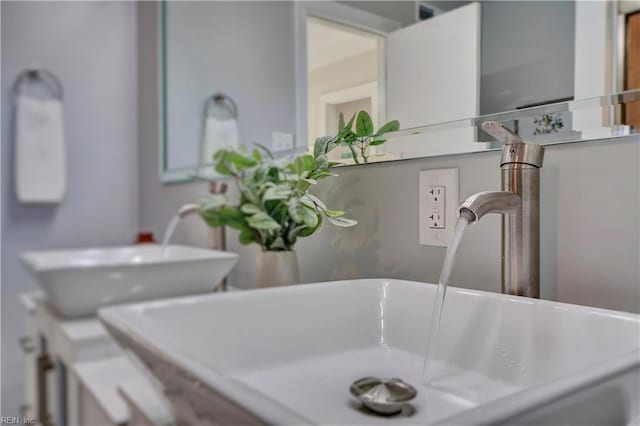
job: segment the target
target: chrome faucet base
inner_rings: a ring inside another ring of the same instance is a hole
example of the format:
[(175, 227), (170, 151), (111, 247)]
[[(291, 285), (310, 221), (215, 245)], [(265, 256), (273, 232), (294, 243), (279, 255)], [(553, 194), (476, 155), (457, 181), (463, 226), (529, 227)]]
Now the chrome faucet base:
[(492, 191), (482, 192), (472, 195), (458, 209), (468, 215), (470, 211), (476, 222), (486, 213), (502, 213), (502, 293), (535, 298), (540, 298), (540, 169), (543, 163), (544, 147), (540, 145), (527, 143), (497, 122), (486, 122), (481, 125), (484, 130), (504, 144), (501, 161), (502, 191)]
[(540, 266), (540, 251), (539, 242), (540, 238), (539, 217), (540, 212), (539, 205), (540, 169), (535, 166), (510, 164), (507, 168), (502, 169), (502, 190), (518, 195), (520, 200), (520, 208), (502, 216), (502, 293), (535, 298), (539, 298), (540, 294), (539, 272)]

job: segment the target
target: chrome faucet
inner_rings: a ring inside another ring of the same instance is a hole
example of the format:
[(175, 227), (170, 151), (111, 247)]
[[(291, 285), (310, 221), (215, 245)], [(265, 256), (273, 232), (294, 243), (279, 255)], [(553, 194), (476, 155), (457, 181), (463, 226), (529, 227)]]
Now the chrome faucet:
[(502, 191), (481, 192), (473, 195), (463, 202), (459, 208), (460, 213), (469, 218), (470, 222), (478, 221), (487, 213), (502, 213), (502, 293), (536, 298), (540, 296), (539, 272), (540, 266), (539, 192), (540, 186), (540, 169), (543, 163), (544, 147), (537, 144), (526, 143), (518, 136), (494, 120), (482, 123), (482, 129), (504, 145), (501, 159), (502, 181)]
[[(224, 227), (220, 228), (209, 228), (209, 241), (211, 249), (216, 250), (226, 251), (226, 235)], [(185, 204), (179, 208), (177, 215), (182, 219), (188, 216), (198, 213), (200, 206), (199, 204)], [(222, 281), (217, 289), (219, 291), (226, 292), (228, 288), (227, 279), (226, 276)], [(226, 192), (226, 184), (224, 184), (224, 189)]]
[(200, 206), (197, 204), (186, 204), (182, 206), (181, 206), (178, 211), (178, 216), (181, 218), (197, 213)]

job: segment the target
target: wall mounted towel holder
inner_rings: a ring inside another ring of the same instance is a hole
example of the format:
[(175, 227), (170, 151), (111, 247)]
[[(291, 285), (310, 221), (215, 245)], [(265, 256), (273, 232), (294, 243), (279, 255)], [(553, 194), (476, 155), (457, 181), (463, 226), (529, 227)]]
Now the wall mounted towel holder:
[(226, 116), (218, 117), (224, 119), (237, 119), (238, 114), (238, 110), (236, 104), (231, 97), (222, 93), (216, 93), (208, 98), (205, 104), (205, 117), (213, 115), (217, 112), (219, 114), (221, 113)]
[(28, 83), (40, 82), (45, 85), (54, 97), (62, 101), (64, 91), (63, 86), (59, 78), (52, 72), (42, 67), (30, 67), (21, 72), (16, 79), (14, 87), (14, 92), (16, 96), (21, 94), (24, 86)]

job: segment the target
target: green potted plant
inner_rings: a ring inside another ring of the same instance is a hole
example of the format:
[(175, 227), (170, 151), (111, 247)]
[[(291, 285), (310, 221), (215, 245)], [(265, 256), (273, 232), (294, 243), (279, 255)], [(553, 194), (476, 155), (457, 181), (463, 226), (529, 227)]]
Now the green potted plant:
[(300, 155), (291, 160), (276, 160), (266, 147), (258, 144), (251, 152), (245, 146), (237, 150), (221, 149), (214, 154), (215, 169), (220, 175), (233, 178), (240, 196), (238, 202), (233, 204), (224, 194), (213, 194), (200, 205), (199, 214), (210, 227), (228, 226), (239, 231), (240, 244), (260, 244), (262, 251), (258, 258), (257, 287), (294, 284), (299, 281), (297, 258), (294, 247), (299, 238), (308, 237), (317, 231), (325, 220), (336, 226), (347, 227), (356, 225), (356, 221), (345, 217), (343, 211), (331, 210), (316, 196), (309, 191), (318, 181), (335, 175), (329, 170), (334, 164), (327, 159), (325, 146), (318, 145), (313, 154)]
[(397, 131), (401, 128), (398, 120), (393, 120), (380, 127), (376, 132), (370, 115), (365, 111), (361, 111), (352, 116), (350, 120), (346, 123), (342, 113), (339, 114), (338, 133), (334, 136), (326, 136), (317, 139), (315, 152), (318, 153), (326, 154), (337, 146), (345, 146), (350, 150), (353, 160), (357, 165), (361, 162), (368, 163), (370, 154), (370, 147), (381, 145), (387, 141), (384, 137), (386, 133)]

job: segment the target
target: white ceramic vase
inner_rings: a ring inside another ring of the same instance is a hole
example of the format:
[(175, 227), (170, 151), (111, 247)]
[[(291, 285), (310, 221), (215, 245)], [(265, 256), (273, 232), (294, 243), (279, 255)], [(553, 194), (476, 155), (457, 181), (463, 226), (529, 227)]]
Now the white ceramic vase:
[(296, 251), (262, 251), (258, 256), (257, 260), (256, 281), (256, 287), (261, 288), (290, 285), (299, 283), (299, 273)]

